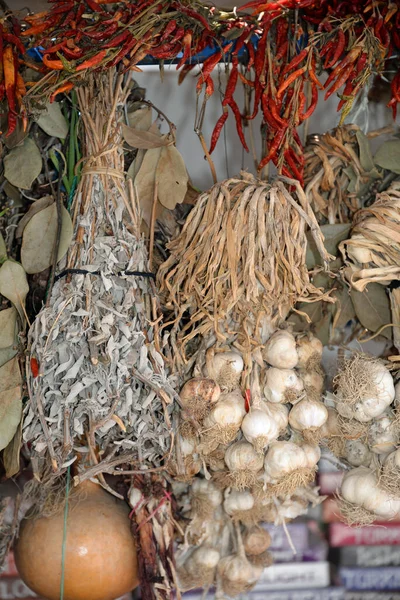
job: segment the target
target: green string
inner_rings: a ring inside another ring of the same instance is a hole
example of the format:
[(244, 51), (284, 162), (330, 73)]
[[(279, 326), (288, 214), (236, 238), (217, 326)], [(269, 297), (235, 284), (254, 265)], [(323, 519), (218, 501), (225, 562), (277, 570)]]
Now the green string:
[(60, 600), (64, 600), (64, 591), (65, 569), (66, 550), (67, 532), (68, 504), (69, 502), (70, 478), (70, 467), (69, 465), (67, 470), (66, 493), (66, 497), (64, 513), (63, 536), (62, 545), (61, 568), (60, 594)]

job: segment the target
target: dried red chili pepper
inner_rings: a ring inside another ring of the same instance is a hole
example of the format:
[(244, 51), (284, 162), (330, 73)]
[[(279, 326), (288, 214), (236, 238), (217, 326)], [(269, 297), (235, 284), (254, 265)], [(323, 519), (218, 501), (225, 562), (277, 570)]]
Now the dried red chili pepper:
[(47, 54), (46, 53), (43, 57), (43, 64), (50, 69), (55, 70), (64, 70), (64, 65), (61, 60), (51, 60)]
[(255, 82), (246, 78), (240, 71), (238, 73), (239, 77), (243, 84), (253, 88), (255, 87)]
[(104, 44), (102, 45), (102, 49), (115, 48), (127, 40), (130, 40), (134, 38), (129, 30), (124, 30), (114, 37)]
[(225, 123), (228, 117), (228, 113), (226, 108), (225, 108), (223, 113), (219, 119), (218, 120), (215, 126), (211, 137), (211, 141), (209, 153), (211, 154), (214, 150), (218, 141), (220, 134)]
[(38, 377), (39, 373), (39, 364), (36, 358), (34, 357), (33, 356), (30, 360), (30, 366), (32, 375), (34, 378)]
[(269, 105), (271, 112), (272, 115), (275, 121), (281, 126), (286, 127), (288, 126), (288, 122), (280, 116), (278, 111), (278, 107), (274, 99), (271, 97), (269, 100)]
[(196, 88), (198, 92), (202, 90), (201, 89), (203, 84), (211, 74), (216, 65), (218, 64), (222, 57), (222, 51), (218, 50), (215, 54), (207, 58), (204, 62), (202, 68), (200, 72), (199, 77)]
[(6, 33), (3, 34), (4, 40), (8, 42), (9, 43), (14, 44), (18, 49), (21, 54), (25, 54), (26, 50), (25, 46), (22, 43), (19, 38), (12, 34)]
[(58, 95), (62, 93), (66, 93), (73, 89), (74, 85), (72, 82), (67, 82), (63, 84), (53, 92), (50, 96), (50, 103), (53, 103), (55, 99)]
[(354, 63), (361, 53), (363, 49), (362, 46), (356, 46), (351, 49), (348, 53), (332, 72), (325, 83), (324, 86), (325, 89), (335, 80), (344, 68), (350, 64)]
[(3, 68), (5, 88), (8, 106), (8, 126), (7, 137), (15, 130), (17, 120), (16, 119), (16, 71), (17, 65), (16, 58), (14, 55), (13, 49), (11, 45), (7, 45), (3, 52)]
[(289, 46), (289, 43), (287, 39), (285, 42), (278, 47), (278, 50), (274, 58), (274, 61), (278, 61), (285, 57), (287, 54)]
[(247, 116), (247, 120), (253, 120), (257, 116), (260, 102), (261, 99), (263, 94), (263, 88), (259, 80), (256, 77), (255, 82), (255, 92), (253, 110), (252, 114), (249, 116)]
[(296, 67), (307, 57), (308, 51), (307, 49), (303, 49), (298, 55), (294, 57), (291, 61), (284, 69), (282, 74), (283, 76), (290, 72), (290, 71)]
[(212, 30), (211, 26), (205, 17), (192, 9), (188, 7), (184, 6), (180, 4), (179, 7), (179, 11), (182, 12), (188, 16), (200, 22), (207, 31), (211, 31)]
[(103, 9), (93, 0), (85, 0), (86, 3), (89, 8), (95, 12), (103, 14), (105, 14)]
[(297, 157), (291, 147), (284, 152), (284, 157), (294, 176), (294, 178), (302, 182), (303, 178), (303, 173), (298, 168), (296, 164), (296, 161)]
[(45, 31), (51, 26), (51, 22), (49, 21), (45, 21), (45, 22), (35, 25), (22, 32), (21, 35), (25, 37), (38, 35), (39, 34)]
[(345, 83), (353, 69), (353, 65), (351, 64), (345, 67), (341, 72), (338, 78), (337, 79), (326, 93), (324, 99), (326, 100)]
[(263, 158), (259, 164), (258, 169), (259, 172), (275, 157), (280, 146), (282, 142), (287, 129), (282, 127), (281, 129), (277, 131), (272, 144), (267, 155)]
[(306, 111), (303, 115), (301, 111), (300, 118), (300, 122), (307, 120), (313, 113), (316, 108), (318, 101), (318, 89), (315, 83), (312, 84), (311, 98), (311, 102), (309, 107)]
[(337, 62), (340, 58), (345, 48), (346, 42), (346, 37), (342, 29), (339, 27), (338, 34), (338, 39), (336, 40), (336, 44), (334, 52), (332, 57), (329, 61), (327, 60), (325, 61), (324, 66), (325, 69), (332, 68)]
[(205, 95), (208, 97), (212, 96), (212, 95), (214, 92), (214, 83), (211, 77), (209, 76), (206, 81), (206, 88)]
[(166, 40), (175, 30), (177, 26), (177, 23), (175, 19), (172, 19), (172, 20), (168, 22), (162, 35), (160, 38), (159, 42), (160, 44)]
[(249, 150), (246, 142), (244, 133), (243, 129), (242, 116), (239, 108), (237, 104), (232, 97), (229, 102), (229, 106), (232, 110), (234, 114), (236, 122), (237, 131), (241, 142), (244, 149), (249, 153)]
[(89, 59), (85, 61), (76, 67), (77, 72), (90, 68), (97, 66), (103, 61), (107, 54), (107, 50), (104, 49), (99, 52)]
[(191, 54), (191, 46), (193, 34), (191, 30), (188, 30), (183, 37), (183, 46), (184, 48), (182, 57), (178, 63), (176, 68), (177, 70), (190, 58)]
[(191, 71), (196, 67), (196, 64), (194, 63), (190, 64), (187, 64), (183, 66), (179, 73), (178, 80), (178, 85), (181, 85), (188, 74)]
[(85, 36), (95, 40), (103, 40), (114, 34), (115, 32), (118, 28), (118, 23), (114, 22), (107, 26), (105, 29), (92, 31), (88, 31), (86, 30), (83, 32)]
[(238, 77), (238, 59), (235, 55), (232, 59), (232, 66), (224, 96), (224, 99), (221, 105), (225, 106), (229, 105), (231, 99), (236, 88)]
[(251, 391), (250, 389), (246, 389), (245, 394), (245, 410), (247, 414), (250, 410), (251, 404)]
[(254, 47), (251, 41), (250, 41), (246, 44), (246, 48), (248, 53), (249, 61), (248, 59), (247, 70), (248, 70), (253, 66), (255, 58), (255, 52)]
[(118, 53), (112, 60), (107, 62), (107, 67), (111, 67), (115, 66), (126, 56), (132, 51), (134, 47), (137, 43), (137, 41), (134, 37), (133, 39), (129, 40), (126, 41), (119, 52)]
[(356, 69), (353, 69), (349, 76), (349, 77), (343, 92), (343, 97), (340, 101), (337, 107), (337, 112), (339, 112), (347, 102), (347, 97), (349, 97), (352, 93), (353, 92), (354, 94), (354, 80), (356, 76)]
[(303, 66), (303, 67), (297, 70), (290, 74), (288, 78), (283, 82), (278, 90), (276, 95), (278, 99), (282, 96), (285, 91), (293, 82), (304, 74), (306, 70), (306, 66)]

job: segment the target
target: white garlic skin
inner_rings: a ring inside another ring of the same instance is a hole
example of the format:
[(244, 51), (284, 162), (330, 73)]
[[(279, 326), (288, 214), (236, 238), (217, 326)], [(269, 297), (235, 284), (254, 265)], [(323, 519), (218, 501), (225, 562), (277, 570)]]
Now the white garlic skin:
[(318, 447), (307, 444), (300, 446), (292, 442), (286, 441), (278, 441), (272, 443), (265, 456), (264, 465), (266, 475), (272, 480), (278, 480), (299, 469), (315, 468), (320, 456), (320, 451)]
[(226, 513), (231, 516), (240, 511), (248, 511), (254, 508), (255, 501), (253, 495), (248, 491), (240, 491), (232, 490), (224, 501), (223, 506)]
[(399, 469), (400, 471), (400, 448), (396, 450), (387, 455), (387, 456), (384, 461), (384, 465), (390, 465), (391, 469)]
[(362, 399), (354, 404), (350, 404), (342, 394), (339, 387), (337, 394), (339, 401), (337, 405), (338, 412), (347, 418), (354, 418), (361, 422), (368, 422), (384, 413), (386, 409), (393, 401), (395, 397), (395, 389), (392, 375), (386, 367), (380, 362), (373, 363), (367, 361), (365, 367), (368, 371), (376, 388), (373, 397), (367, 397)]
[(242, 421), (241, 428), (244, 436), (248, 442), (252, 443), (261, 437), (265, 443), (265, 446), (275, 439), (279, 436), (279, 429), (277, 424), (273, 417), (269, 415), (261, 409), (251, 409), (246, 415)]
[(326, 422), (328, 418), (328, 410), (322, 402), (315, 400), (305, 398), (292, 407), (289, 414), (289, 423), (292, 428), (298, 431), (302, 431), (310, 429), (317, 429), (323, 426)]
[(144, 498), (143, 494), (141, 490), (137, 488), (132, 486), (129, 490), (128, 494), (128, 498), (129, 504), (133, 510), (134, 509), (137, 508), (143, 500)]
[(195, 401), (201, 402), (205, 404), (209, 403), (210, 404), (217, 402), (221, 394), (220, 386), (212, 379), (200, 378), (193, 378), (185, 383), (179, 395), (182, 406), (185, 407), (192, 402)]
[(302, 380), (305, 388), (313, 388), (318, 395), (322, 395), (324, 388), (324, 379), (325, 381), (324, 375), (319, 372), (314, 370), (307, 371), (301, 370), (300, 375)]
[(207, 502), (214, 507), (218, 506), (222, 504), (223, 498), (221, 490), (216, 487), (212, 482), (205, 479), (196, 478), (192, 481), (191, 488), (191, 492), (193, 496), (204, 496), (207, 498)]
[(244, 402), (244, 398), (239, 390), (235, 390), (227, 394), (222, 395), (219, 400), (212, 409), (209, 415), (205, 418), (204, 423), (205, 428), (210, 427), (216, 424), (220, 425), (222, 427), (226, 427), (236, 425), (238, 430), (246, 413)]
[(374, 419), (370, 425), (368, 433), (368, 443), (371, 451), (377, 454), (386, 454), (395, 450), (398, 442), (398, 435), (393, 425), (393, 421), (388, 414), (383, 413), (382, 415)]
[(196, 576), (199, 574), (199, 569), (215, 569), (219, 563), (220, 557), (220, 553), (214, 548), (210, 547), (200, 546), (199, 548), (195, 549), (189, 558), (185, 563), (185, 567), (189, 574)]
[(261, 405), (261, 409), (273, 417), (278, 427), (278, 431), (280, 432), (284, 431), (287, 427), (289, 423), (289, 408), (284, 404), (279, 403), (275, 403), (263, 402)]
[(223, 352), (219, 353), (210, 348), (206, 355), (206, 369), (208, 377), (212, 378), (224, 388), (230, 390), (234, 388), (237, 384), (244, 367), (244, 362), (242, 357), (239, 353), (234, 351)]
[(286, 394), (289, 390), (293, 392), (293, 398), (301, 393), (304, 387), (303, 382), (293, 369), (287, 369), (272, 367), (267, 370), (264, 391), (265, 396), (268, 401), (274, 403), (287, 403)]
[(345, 450), (346, 454), (345, 459), (354, 467), (365, 466), (369, 466), (372, 459), (372, 455), (368, 447), (359, 440), (346, 440), (346, 448)]
[[(374, 259), (371, 250), (367, 247), (358, 246), (350, 243), (346, 245), (346, 249), (348, 257), (353, 261), (360, 264), (365, 264), (370, 262)], [(351, 235), (351, 240), (356, 240), (358, 242), (367, 246), (370, 244), (363, 235), (359, 233), (356, 233)]]
[(366, 467), (361, 466), (346, 473), (343, 479), (341, 487), (341, 496), (347, 501), (360, 506), (369, 511), (381, 519), (388, 520), (394, 519), (398, 520), (400, 517), (400, 499), (395, 499), (386, 492), (378, 487), (378, 482), (376, 476), (372, 470)]
[(255, 566), (250, 564), (247, 559), (243, 558), (238, 555), (232, 555), (222, 558), (218, 566), (218, 574), (222, 581), (223, 589), (227, 594), (231, 586), (239, 585), (243, 584), (243, 591), (254, 586), (257, 581), (261, 576), (263, 571), (263, 567)]
[(282, 369), (292, 369), (296, 367), (298, 363), (298, 356), (296, 348), (296, 341), (293, 335), (287, 331), (280, 330), (274, 333), (269, 339), (265, 345), (263, 353), (264, 360), (273, 367), (276, 367)]
[(238, 471), (252, 471), (256, 472), (263, 468), (264, 457), (258, 453), (256, 451), (251, 443), (241, 440), (230, 445), (225, 452), (225, 462), (228, 468), (231, 472)]
[(179, 443), (179, 449), (183, 456), (189, 456), (195, 453), (195, 449), (196, 445), (194, 439), (184, 438), (183, 436), (179, 435), (178, 434), (177, 443)]
[(310, 360), (317, 362), (321, 361), (323, 350), (323, 345), (321, 341), (316, 337), (310, 334), (306, 336), (300, 337), (297, 340), (297, 347), (298, 361), (297, 368), (302, 369), (307, 369), (308, 365), (310, 364)]
[(339, 415), (335, 408), (331, 407), (326, 407), (328, 414), (326, 421), (321, 428), (321, 434), (323, 438), (329, 438), (333, 436), (337, 436), (341, 435), (338, 419)]

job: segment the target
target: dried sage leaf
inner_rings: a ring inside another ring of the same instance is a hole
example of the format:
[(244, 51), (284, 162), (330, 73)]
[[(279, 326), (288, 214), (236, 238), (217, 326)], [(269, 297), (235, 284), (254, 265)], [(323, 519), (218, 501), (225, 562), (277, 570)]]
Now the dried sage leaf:
[[(320, 227), (320, 228), (325, 239), (324, 241), (324, 245), (328, 253), (336, 257), (338, 253), (338, 246), (340, 242), (347, 238), (351, 228), (351, 224), (328, 224)], [(307, 239), (306, 264), (309, 269), (313, 268), (317, 265), (321, 265), (323, 261), (322, 260), (312, 236), (310, 232), (307, 235)]]
[(13, 345), (15, 343), (16, 329), (17, 312), (15, 308), (11, 307), (0, 311), (0, 349), (3, 349)]
[(4, 176), (11, 184), (18, 188), (29, 190), (33, 182), (41, 172), (42, 166), (42, 158), (39, 149), (36, 144), (31, 138), (27, 137), (22, 145), (14, 148), (8, 153), (4, 159)]
[(168, 209), (173, 210), (177, 204), (181, 204), (185, 198), (188, 186), (188, 176), (186, 167), (183, 159), (176, 147), (171, 145), (162, 149), (157, 168), (156, 179), (158, 186), (158, 198), (161, 204)]
[(24, 230), (27, 224), (34, 215), (43, 209), (53, 204), (54, 200), (52, 196), (45, 196), (35, 201), (32, 205), (31, 205), (29, 209), (21, 219), (18, 224), (16, 231), (16, 237), (21, 238)]
[(152, 210), (154, 199), (155, 180), (157, 168), (161, 153), (161, 148), (154, 148), (147, 151), (144, 157), (143, 162), (135, 179), (135, 186), (143, 218), (148, 225), (150, 224)]
[(131, 147), (141, 149), (154, 149), (159, 148), (163, 146), (167, 146), (171, 143), (168, 136), (161, 136), (151, 132), (152, 131), (142, 131), (131, 128), (124, 124), (122, 124), (122, 132), (124, 139)]
[(36, 121), (43, 131), (50, 136), (56, 137), (62, 139), (66, 139), (68, 132), (68, 124), (63, 114), (59, 103), (54, 102), (52, 103), (48, 103), (45, 108)]
[(400, 174), (400, 140), (388, 140), (381, 145), (378, 149), (374, 157), (375, 164), (387, 170), (391, 171), (395, 173)]
[(23, 307), (24, 307), (26, 298), (29, 288), (25, 271), (20, 264), (11, 260), (6, 260), (0, 268), (0, 293), (14, 304), (23, 322), (25, 319)]
[(7, 257), (7, 251), (6, 244), (3, 237), (1, 233), (0, 234), (0, 263), (4, 261)]
[(127, 113), (127, 118), (130, 128), (140, 131), (148, 131), (152, 124), (152, 111), (151, 107), (145, 107)]
[[(21, 419), (22, 411), (21, 385), (0, 392), (0, 450), (5, 449), (14, 436), (16, 432)], [(6, 366), (4, 365), (0, 370)]]
[[(351, 296), (356, 314), (357, 318), (364, 327), (372, 332), (376, 332), (384, 325), (391, 323), (391, 318), (390, 301), (383, 285), (376, 283), (370, 283), (364, 291), (360, 292), (351, 288)], [(392, 339), (392, 329), (388, 327), (382, 331), (381, 335), (388, 339)]]
[(4, 450), (3, 455), (3, 460), (4, 466), (6, 470), (6, 477), (11, 478), (19, 472), (20, 468), (20, 453), (22, 442), (22, 426), (20, 422), (14, 435), (12, 439), (8, 444)]
[[(51, 205), (43, 209), (32, 217), (24, 229), (21, 250), (21, 261), (24, 268), (28, 274), (39, 273), (51, 266), (54, 246), (57, 232), (57, 208), (55, 202)], [(70, 215), (66, 209), (62, 206), (62, 224), (57, 261), (60, 260), (67, 252), (73, 236), (73, 227)]]

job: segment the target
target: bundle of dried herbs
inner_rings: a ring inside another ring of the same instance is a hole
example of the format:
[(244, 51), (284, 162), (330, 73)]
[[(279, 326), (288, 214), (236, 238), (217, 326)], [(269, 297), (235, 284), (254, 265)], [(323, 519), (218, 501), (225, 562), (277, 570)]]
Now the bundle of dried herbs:
[(167, 245), (171, 255), (159, 269), (158, 280), (165, 305), (170, 312), (173, 325), (170, 334), (174, 366), (185, 373), (190, 371), (192, 360), (200, 349), (217, 343), (221, 346), (232, 344), (242, 353), (247, 367), (251, 370), (252, 352), (257, 350), (285, 318), (298, 300), (313, 302), (325, 297), (323, 291), (312, 284), (305, 263), (307, 226), (309, 227), (318, 249), (325, 262), (330, 258), (323, 245), (323, 238), (314, 215), (301, 187), (297, 182), (283, 178), (271, 183), (259, 181), (244, 173), (241, 178), (234, 178), (215, 185), (209, 192), (203, 193), (185, 223), (181, 233)]

